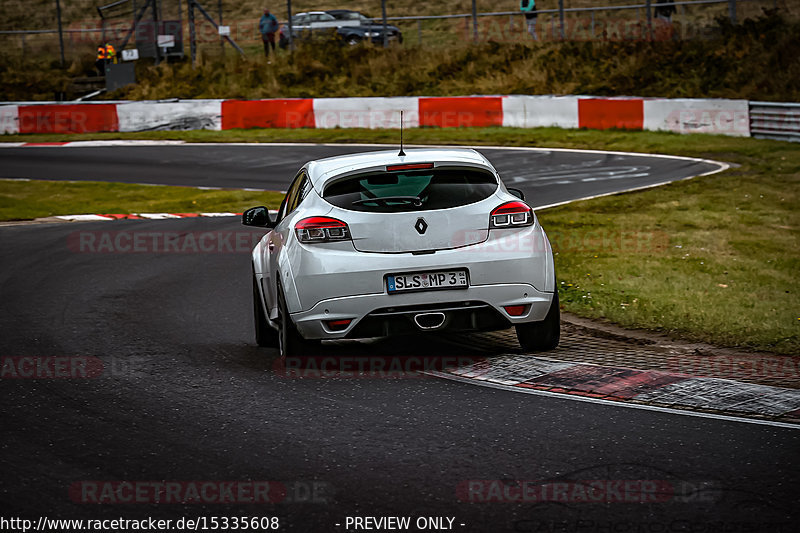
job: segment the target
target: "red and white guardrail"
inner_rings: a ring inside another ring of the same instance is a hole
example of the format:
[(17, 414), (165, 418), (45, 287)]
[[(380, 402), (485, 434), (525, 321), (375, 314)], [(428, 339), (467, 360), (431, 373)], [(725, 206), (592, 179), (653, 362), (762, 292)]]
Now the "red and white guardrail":
[(508, 96), (330, 98), (247, 100), (194, 100), (79, 103), (36, 103), (0, 104), (0, 134), (55, 133), (133, 132), (159, 130), (223, 130), (241, 128), (400, 128), (400, 110), (404, 111), (405, 127), (546, 127), (667, 131), (683, 133), (705, 133), (750, 136), (748, 100), (635, 98), (631, 97), (542, 96), (512, 95)]

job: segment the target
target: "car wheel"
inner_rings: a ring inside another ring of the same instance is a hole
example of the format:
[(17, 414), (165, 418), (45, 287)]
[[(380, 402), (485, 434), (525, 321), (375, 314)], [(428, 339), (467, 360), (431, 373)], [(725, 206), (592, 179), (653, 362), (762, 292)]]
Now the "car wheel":
[(346, 37), (346, 41), (348, 45), (353, 46), (357, 45), (361, 42), (361, 38), (357, 36), (353, 35)]
[(278, 331), (271, 327), (268, 323), (261, 300), (261, 297), (256, 278), (253, 276), (253, 304), (255, 328), (255, 335), (258, 346), (265, 347), (278, 347)]
[(311, 351), (316, 343), (304, 339), (297, 330), (290, 317), (280, 281), (278, 280), (277, 286), (278, 310), (278, 322), (279, 326), (278, 337), (278, 343), (279, 353), (281, 357), (292, 357), (306, 355), (311, 355)]
[(527, 351), (547, 351), (555, 349), (558, 346), (560, 338), (560, 313), (558, 293), (557, 289), (553, 296), (549, 310), (544, 320), (537, 322), (519, 324), (515, 326), (518, 340), (523, 349)]

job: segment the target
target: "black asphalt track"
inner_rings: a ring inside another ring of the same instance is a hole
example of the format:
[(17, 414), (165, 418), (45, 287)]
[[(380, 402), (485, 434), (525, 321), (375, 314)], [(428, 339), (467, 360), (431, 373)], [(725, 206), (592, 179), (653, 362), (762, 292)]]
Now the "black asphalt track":
[[(309, 160), (355, 152), (388, 149), (393, 146), (313, 145), (245, 145), (193, 145), (147, 146), (29, 147), (0, 149), (0, 178), (87, 180), (177, 185), (285, 190), (300, 167)], [(522, 189), (534, 207), (590, 196), (651, 185), (698, 175), (718, 169), (718, 164), (685, 159), (595, 152), (478, 148), (496, 167), (507, 185)]]
[[(230, 235), (233, 231), (251, 235), (235, 218), (33, 225), (0, 228), (0, 355), (4, 357), (97, 357), (105, 368), (101, 376), (87, 379), (0, 379), (0, 483), (1, 517), (97, 518), (279, 516), (282, 531), (345, 531), (346, 516), (412, 516), (454, 517), (455, 531), (634, 531), (638, 532), (797, 531), (800, 443), (797, 430), (661, 413), (500, 391), (411, 374), (397, 377), (291, 377), (284, 372), (274, 350), (256, 348), (253, 343), (248, 246), (238, 253), (223, 246), (209, 253), (95, 252), (75, 245), (85, 233)], [(205, 481), (273, 481), (289, 488), (289, 498), (278, 504), (77, 504), (69, 486), (86, 481)], [(445, 340), (413, 339), (327, 346), (319, 358), (462, 356), (491, 358), (492, 353), (471, 351)], [(511, 488), (519, 481), (568, 483), (553, 501), (465, 503), (458, 489), (470, 480), (500, 480)], [(220, 166), (206, 173), (196, 165), (197, 185), (254, 186), (254, 173), (291, 172), (299, 165), (300, 148), (274, 153), (262, 166), (243, 170), (230, 160), (230, 182)], [(538, 157), (554, 168), (571, 156), (569, 174), (583, 154), (518, 155), (486, 151), (506, 178), (539, 176)], [(659, 496), (635, 502), (636, 488), (623, 497), (611, 491), (610, 502), (587, 502), (579, 488), (592, 480), (619, 488), (621, 482), (656, 482)], [(61, 149), (56, 155), (38, 148), (23, 152), (33, 160), (27, 166), (75, 180), (59, 157), (78, 157), (84, 149)], [(154, 174), (160, 164), (143, 162), (133, 148), (122, 150), (130, 182), (168, 181), (169, 172)], [(565, 196), (534, 181), (524, 182), (553, 202)], [(87, 179), (101, 179), (94, 156), (86, 155)], [(598, 193), (597, 182), (574, 182), (580, 193)], [(171, 156), (166, 148), (159, 157), (185, 162), (184, 147)], [(631, 162), (594, 158), (604, 166), (632, 166)], [(282, 174), (263, 188), (284, 186), (290, 176)], [(695, 172), (680, 164), (673, 177)], [(177, 182), (192, 184), (190, 171)], [(305, 490), (316, 482), (316, 497)], [(6, 174), (6, 149), (0, 152)], [(645, 167), (668, 161), (655, 158)], [(15, 154), (20, 169), (26, 163)]]

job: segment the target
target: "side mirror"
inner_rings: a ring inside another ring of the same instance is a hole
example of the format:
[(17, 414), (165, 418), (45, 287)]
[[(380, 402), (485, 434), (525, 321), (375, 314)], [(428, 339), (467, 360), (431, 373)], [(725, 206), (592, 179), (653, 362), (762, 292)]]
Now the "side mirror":
[(262, 227), (271, 228), (275, 225), (271, 217), (267, 208), (262, 206), (247, 209), (242, 215), (242, 224), (246, 226)]
[(512, 188), (507, 188), (508, 192), (513, 195), (524, 201), (525, 200), (524, 193), (520, 189)]

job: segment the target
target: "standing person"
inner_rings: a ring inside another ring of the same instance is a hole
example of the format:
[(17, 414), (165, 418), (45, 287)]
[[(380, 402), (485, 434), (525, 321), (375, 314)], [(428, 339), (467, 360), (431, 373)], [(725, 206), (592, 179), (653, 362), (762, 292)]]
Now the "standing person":
[(106, 62), (117, 64), (117, 57), (115, 47), (110, 43), (106, 43)]
[(97, 49), (96, 59), (95, 66), (100, 77), (105, 75), (106, 45), (100, 44)]
[(271, 14), (269, 8), (264, 8), (263, 14), (259, 23), (259, 30), (261, 34), (265, 52), (265, 56), (269, 59), (270, 46), (274, 55), (275, 51), (275, 35), (279, 28), (278, 22), (275, 16)]
[(535, 5), (535, 0), (520, 0), (520, 9), (525, 15), (528, 33), (536, 40), (539, 40), (536, 32), (537, 11)]
[(677, 34), (672, 25), (671, 17), (676, 12), (676, 8), (674, 4), (673, 0), (659, 0), (655, 5), (655, 19), (656, 23), (655, 36), (656, 40), (660, 40), (677, 39)]
[(674, 4), (674, 0), (659, 0), (655, 5), (655, 16), (659, 18), (668, 23), (671, 23), (671, 16), (676, 12), (676, 8)]

